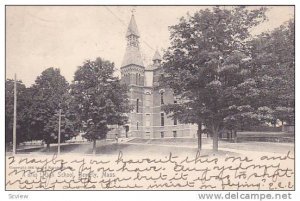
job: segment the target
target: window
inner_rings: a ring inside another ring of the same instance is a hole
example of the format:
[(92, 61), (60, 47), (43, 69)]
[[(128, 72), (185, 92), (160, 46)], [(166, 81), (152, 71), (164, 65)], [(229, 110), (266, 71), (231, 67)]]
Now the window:
[(146, 127), (149, 127), (150, 125), (150, 114), (146, 114)]
[(139, 111), (139, 99), (137, 99), (136, 104), (136, 113), (140, 112)]
[(161, 113), (161, 126), (164, 126), (164, 113)]
[(128, 78), (126, 73), (125, 75), (124, 73), (124, 78), (123, 78), (126, 85), (128, 83), (127, 78)]
[(161, 94), (161, 105), (165, 104), (164, 103), (164, 92), (161, 92), (160, 96)]
[(148, 107), (151, 105), (151, 96), (148, 92), (145, 97), (146, 101), (145, 99), (145, 106)]
[(136, 125), (137, 130), (139, 130), (139, 122), (137, 122)]
[(136, 85), (138, 85), (138, 73), (136, 73)]
[(161, 132), (161, 138), (164, 138), (164, 132)]
[(176, 138), (177, 136), (177, 131), (173, 131), (173, 137)]

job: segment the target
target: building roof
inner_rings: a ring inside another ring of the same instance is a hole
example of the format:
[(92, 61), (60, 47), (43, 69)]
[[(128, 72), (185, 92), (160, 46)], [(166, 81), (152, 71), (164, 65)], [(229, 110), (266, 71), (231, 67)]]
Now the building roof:
[(134, 35), (138, 37), (140, 36), (138, 30), (135, 20), (134, 15), (132, 14), (130, 22), (127, 30), (126, 37), (131, 36), (129, 35)]
[(158, 51), (157, 49), (154, 55), (152, 60), (154, 61), (155, 60), (160, 60), (161, 61), (162, 60), (161, 56)]

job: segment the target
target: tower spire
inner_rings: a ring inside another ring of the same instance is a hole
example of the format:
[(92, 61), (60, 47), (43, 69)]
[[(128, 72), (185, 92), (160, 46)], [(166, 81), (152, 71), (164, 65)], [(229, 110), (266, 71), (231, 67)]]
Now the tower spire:
[(133, 11), (132, 12), (131, 19), (128, 27), (126, 37), (128, 37), (132, 35), (138, 37), (140, 37), (136, 23)]
[(125, 54), (123, 59), (122, 66), (122, 67), (127, 66), (131, 64), (133, 64), (144, 67), (139, 47), (139, 37), (140, 37), (139, 33), (135, 19), (134, 14), (133, 15), (134, 10), (132, 10), (132, 13), (130, 21), (128, 27), (126, 35), (127, 41), (127, 45)]
[(152, 60), (154, 61), (157, 60), (161, 61), (162, 59), (160, 54), (158, 50), (156, 49), (155, 53)]

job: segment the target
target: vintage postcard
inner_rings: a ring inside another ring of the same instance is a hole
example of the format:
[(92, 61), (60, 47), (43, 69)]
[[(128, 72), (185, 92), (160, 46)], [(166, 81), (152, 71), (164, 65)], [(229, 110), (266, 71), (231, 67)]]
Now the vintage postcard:
[(237, 5), (191, 6), (37, 6), (7, 5), (5, 9), (6, 57), (5, 106), (5, 189), (9, 191), (18, 190), (142, 190), (146, 191), (167, 190), (200, 190), (295, 191), (295, 6), (241, 6)]

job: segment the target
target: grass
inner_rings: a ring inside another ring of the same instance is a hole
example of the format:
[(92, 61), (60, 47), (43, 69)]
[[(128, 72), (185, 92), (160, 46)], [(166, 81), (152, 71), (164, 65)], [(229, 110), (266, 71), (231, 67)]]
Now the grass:
[[(157, 145), (133, 144), (123, 144), (111, 143), (113, 144), (98, 145), (96, 149), (96, 155), (118, 155), (121, 150), (124, 155), (143, 155), (150, 156), (148, 155), (163, 156), (168, 156), (171, 151), (173, 155), (193, 156), (198, 152), (197, 148), (191, 147), (173, 147), (169, 146), (169, 147)], [(92, 154), (92, 144), (70, 144), (61, 146), (61, 154), (71, 153), (86, 154)], [(49, 153), (46, 148), (35, 150), (36, 149), (30, 150), (26, 150), (23, 152), (18, 152), (24, 154), (29, 154), (33, 152), (43, 154), (52, 154), (57, 152), (57, 147), (52, 146), (54, 147), (50, 147)], [(203, 150), (200, 155), (213, 155), (217, 156), (232, 155), (236, 155), (236, 153), (228, 151), (220, 151), (214, 154), (212, 150)]]
[[(137, 138), (129, 140), (127, 143), (115, 143), (112, 139), (111, 141), (107, 140), (98, 141), (97, 144), (96, 154), (102, 154), (106, 155), (117, 154), (121, 151), (128, 154), (160, 154), (167, 155), (171, 152), (175, 154), (185, 154), (192, 155), (197, 152), (197, 138), (172, 138), (146, 139)], [(285, 153), (294, 150), (294, 139), (294, 135), (289, 133), (259, 132), (238, 132), (238, 143), (233, 143), (220, 140), (219, 145), (220, 149), (225, 148), (233, 150), (233, 153), (219, 151), (219, 154), (227, 154), (242, 153), (242, 151), (258, 151), (276, 153)], [(92, 143), (85, 143), (83, 144), (65, 144), (61, 146), (61, 154), (67, 153), (90, 154), (92, 153)], [(46, 147), (33, 147), (26, 149), (18, 150), (18, 153), (29, 153), (52, 154), (57, 152), (57, 145), (51, 145), (49, 153)], [(209, 155), (213, 154), (209, 148), (212, 144), (212, 139), (202, 138), (202, 145), (206, 148), (202, 152)]]

